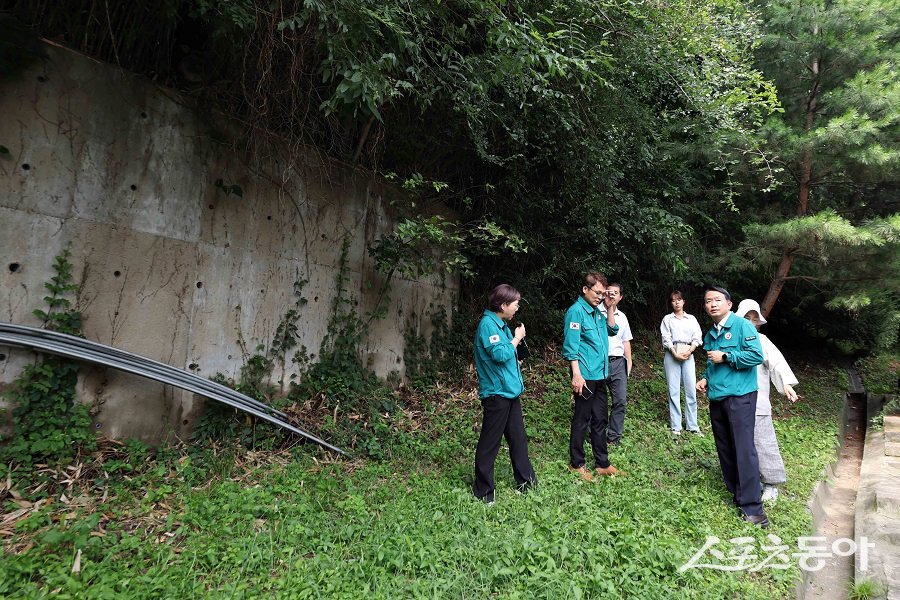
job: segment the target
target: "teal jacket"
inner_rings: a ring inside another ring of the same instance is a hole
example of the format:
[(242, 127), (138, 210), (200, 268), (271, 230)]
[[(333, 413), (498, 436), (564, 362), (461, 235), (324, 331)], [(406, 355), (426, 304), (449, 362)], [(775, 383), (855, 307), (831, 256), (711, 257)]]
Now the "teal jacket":
[(516, 348), (512, 343), (513, 335), (508, 326), (493, 311), (485, 310), (476, 332), (474, 343), (474, 358), (479, 384), (479, 398), (497, 395), (511, 399), (518, 397), (525, 390), (517, 358)]
[(619, 329), (618, 325), (611, 327), (607, 326), (605, 313), (589, 304), (583, 297), (579, 297), (566, 313), (564, 321), (564, 334), (562, 354), (567, 361), (578, 361), (582, 377), (586, 380), (593, 381), (606, 379), (609, 373), (608, 348), (608, 336), (616, 335)]
[(723, 327), (719, 333), (714, 326), (704, 337), (704, 348), (707, 352), (717, 350), (727, 353), (727, 362), (716, 364), (708, 359), (705, 376), (708, 384), (707, 394), (710, 401), (719, 401), (731, 396), (739, 396), (758, 390), (756, 366), (763, 362), (763, 352), (758, 332), (748, 320), (738, 317), (730, 312), (723, 321)]

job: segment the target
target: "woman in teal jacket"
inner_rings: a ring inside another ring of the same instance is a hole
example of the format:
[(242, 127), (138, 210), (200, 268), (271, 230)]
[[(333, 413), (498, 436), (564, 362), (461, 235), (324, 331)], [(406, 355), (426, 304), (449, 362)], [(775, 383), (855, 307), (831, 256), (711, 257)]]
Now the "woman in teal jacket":
[(517, 356), (517, 348), (526, 335), (524, 324), (520, 324), (513, 334), (506, 323), (515, 315), (519, 308), (520, 293), (511, 286), (502, 283), (489, 293), (489, 308), (485, 310), (477, 329), (474, 341), (474, 359), (479, 382), (479, 394), (483, 409), (482, 428), (475, 454), (475, 477), (473, 492), (477, 498), (487, 503), (494, 502), (494, 466), (503, 436), (507, 441), (514, 474), (519, 491), (524, 491), (538, 482), (529, 458), (520, 398), (524, 386)]

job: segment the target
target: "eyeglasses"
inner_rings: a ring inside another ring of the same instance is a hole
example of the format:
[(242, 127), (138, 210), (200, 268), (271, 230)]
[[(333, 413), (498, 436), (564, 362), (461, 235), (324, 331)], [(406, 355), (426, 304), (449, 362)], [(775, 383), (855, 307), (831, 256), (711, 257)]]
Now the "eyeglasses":
[(598, 290), (591, 288), (588, 289), (593, 293), (598, 296), (601, 296), (605, 294), (605, 290)]

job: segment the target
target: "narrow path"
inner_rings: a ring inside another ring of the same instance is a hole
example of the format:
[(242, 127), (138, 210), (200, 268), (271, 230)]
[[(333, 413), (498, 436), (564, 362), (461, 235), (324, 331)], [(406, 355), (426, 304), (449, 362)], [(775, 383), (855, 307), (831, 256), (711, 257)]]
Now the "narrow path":
[[(834, 465), (828, 467), (826, 480), (819, 486), (812, 504), (815, 532), (815, 536), (826, 536), (828, 548), (836, 540), (842, 538), (854, 539), (854, 528), (856, 501), (866, 428), (866, 411), (865, 396), (857, 375), (851, 373), (851, 388), (846, 405), (846, 426), (843, 432), (843, 439), (838, 459)], [(854, 571), (854, 555), (842, 556), (832, 555), (821, 570), (805, 572), (804, 581), (798, 587), (797, 597), (802, 600), (846, 600), (853, 585)]]

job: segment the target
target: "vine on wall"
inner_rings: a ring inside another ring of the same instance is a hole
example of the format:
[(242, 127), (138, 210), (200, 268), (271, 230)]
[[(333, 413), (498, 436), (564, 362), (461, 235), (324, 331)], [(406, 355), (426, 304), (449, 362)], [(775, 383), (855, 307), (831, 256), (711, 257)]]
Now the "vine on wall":
[[(31, 472), (39, 465), (57, 466), (70, 463), (81, 453), (92, 451), (96, 448), (96, 439), (91, 429), (89, 407), (76, 401), (75, 394), (77, 382), (78, 364), (52, 355), (36, 359), (36, 363), (27, 366), (5, 394), (13, 406), (13, 431), (0, 448), (0, 457), (4, 463), (18, 466), (26, 472)], [(53, 265), (54, 275), (44, 286), (48, 293), (44, 298), (48, 310), (36, 309), (33, 314), (43, 320), (43, 328), (81, 337), (81, 313), (74, 309), (68, 297), (78, 288), (73, 281), (69, 250), (56, 257)]]

